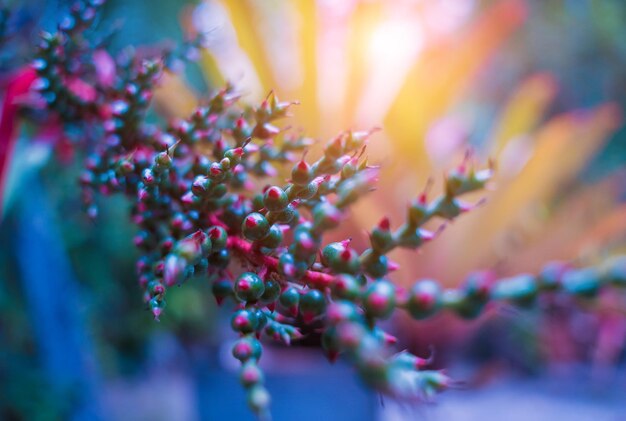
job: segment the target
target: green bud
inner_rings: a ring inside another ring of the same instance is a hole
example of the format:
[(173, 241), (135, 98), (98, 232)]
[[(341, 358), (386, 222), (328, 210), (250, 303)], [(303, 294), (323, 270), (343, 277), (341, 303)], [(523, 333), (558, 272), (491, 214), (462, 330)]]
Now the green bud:
[(280, 211), (286, 208), (289, 202), (287, 195), (284, 190), (277, 186), (272, 186), (265, 191), (263, 201), (265, 208), (271, 211)]
[(232, 353), (235, 358), (242, 362), (252, 360), (256, 361), (256, 360), (260, 359), (262, 352), (262, 347), (260, 342), (255, 338), (249, 336), (245, 336), (237, 340), (233, 346)]
[(326, 301), (323, 293), (317, 290), (310, 290), (300, 297), (300, 312), (302, 316), (305, 323), (311, 323), (313, 320), (315, 318), (323, 313), (326, 307)]
[(263, 293), (260, 299), (262, 303), (266, 304), (273, 303), (277, 301), (280, 295), (281, 291), (281, 285), (277, 281), (270, 278), (265, 281), (265, 288)]
[(211, 181), (207, 177), (203, 176), (197, 176), (192, 184), (191, 190), (194, 195), (198, 197), (202, 197), (206, 196), (209, 192), (211, 188)]
[(390, 223), (389, 219), (385, 216), (379, 223), (372, 231), (370, 234), (370, 242), (374, 250), (382, 254), (388, 251), (392, 248), (393, 244), (393, 238), (392, 234), (390, 230)]
[(440, 285), (435, 280), (425, 279), (415, 283), (409, 292), (407, 304), (407, 310), (414, 319), (424, 319), (434, 314), (442, 305), (442, 293)]
[(278, 248), (281, 244), (283, 240), (283, 233), (281, 228), (277, 224), (273, 224), (270, 228), (269, 232), (260, 242), (262, 246), (272, 249)]
[(240, 381), (243, 386), (247, 388), (257, 384), (262, 384), (264, 381), (264, 377), (263, 373), (259, 368), (255, 361), (246, 361), (242, 366), (240, 374)]
[(371, 249), (367, 249), (360, 257), (362, 264), (365, 270), (368, 275), (374, 278), (380, 278), (384, 276), (388, 273), (388, 260), (386, 256), (378, 253)]
[(346, 274), (342, 274), (337, 276), (332, 286), (332, 294), (333, 298), (338, 299), (344, 299), (354, 301), (359, 297), (360, 293), (360, 285), (354, 277), (350, 275)]
[(294, 257), (300, 260), (306, 260), (311, 256), (315, 255), (319, 248), (319, 240), (315, 237), (307, 230), (298, 230), (294, 233), (294, 237), (292, 245), (290, 248), (290, 252), (294, 255)]
[(252, 272), (245, 272), (238, 277), (234, 284), (234, 291), (237, 298), (242, 301), (249, 302), (258, 300), (263, 294), (265, 290), (265, 286), (263, 280), (256, 274)]
[(291, 204), (289, 204), (283, 209), (279, 211), (271, 211), (268, 213), (268, 217), (271, 217), (273, 221), (287, 224), (295, 220), (297, 221), (298, 213), (297, 209)]
[(292, 182), (297, 185), (305, 185), (309, 183), (313, 178), (313, 172), (310, 165), (306, 161), (302, 160), (296, 164), (293, 168), (291, 174)]
[(155, 159), (155, 163), (158, 169), (169, 169), (172, 165), (172, 159), (170, 155), (166, 152), (161, 152), (156, 155)]
[(425, 223), (428, 218), (430, 217), (430, 213), (425, 204), (423, 200), (415, 199), (410, 205), (408, 209), (408, 213), (407, 218), (409, 225), (413, 227), (418, 227)]
[(252, 333), (257, 329), (258, 325), (258, 319), (255, 311), (246, 309), (241, 309), (236, 311), (233, 315), (231, 319), (231, 326), (234, 331), (242, 333)]
[(472, 319), (477, 317), (481, 312), (484, 306), (484, 302), (471, 297), (468, 297), (464, 291), (456, 290), (445, 290), (442, 295), (442, 303), (443, 307), (453, 310), (460, 317), (467, 319)]
[(341, 243), (337, 242), (338, 243), (331, 243), (325, 247), (322, 252), (322, 262), (325, 264), (337, 273), (346, 273), (353, 274), (358, 272), (360, 266), (359, 257), (355, 250)]
[(225, 278), (214, 281), (212, 285), (212, 292), (219, 306), (225, 298), (232, 296), (233, 292), (233, 287), (232, 282), (228, 279)]
[(339, 342), (337, 336), (337, 328), (334, 326), (330, 326), (324, 330), (321, 336), (321, 344), (324, 351), (326, 355), (330, 362), (335, 362), (341, 351)]
[(255, 241), (260, 240), (266, 236), (269, 232), (270, 228), (269, 224), (267, 220), (263, 215), (259, 213), (254, 212), (247, 215), (242, 224), (242, 230), (243, 234), (248, 240)]
[(498, 281), (494, 286), (492, 290), (492, 296), (494, 299), (505, 300), (520, 306), (528, 306), (532, 304), (537, 296), (538, 290), (536, 279), (531, 275), (524, 274)]
[(608, 281), (614, 285), (622, 287), (626, 286), (626, 257), (620, 257), (614, 258), (609, 261), (604, 275)]
[[(271, 400), (270, 395), (266, 388), (261, 385), (256, 385), (251, 387), (248, 393), (247, 397), (247, 401), (250, 408), (257, 414), (262, 414), (266, 412)], [(263, 418), (264, 419), (268, 418), (265, 415)]]
[(585, 268), (587, 269), (571, 270), (563, 274), (563, 286), (564, 290), (574, 295), (589, 298), (596, 296), (599, 291), (601, 285), (599, 275), (596, 269), (592, 268)]
[(326, 202), (322, 202), (315, 206), (312, 213), (314, 221), (314, 229), (316, 230), (320, 229), (325, 230), (331, 229), (337, 227), (341, 221), (342, 217), (341, 211), (331, 204)]
[(541, 289), (546, 290), (552, 291), (560, 288), (561, 287), (563, 275), (569, 270), (569, 265), (562, 262), (553, 262), (546, 265), (541, 271), (538, 278), (539, 285)]
[(376, 280), (367, 289), (363, 297), (363, 306), (367, 314), (372, 317), (386, 319), (393, 313), (396, 305), (396, 292), (395, 287), (391, 282), (384, 280)]
[(209, 170), (207, 175), (209, 179), (211, 179), (214, 183), (218, 183), (222, 182), (225, 178), (226, 177), (226, 173), (222, 167), (223, 166), (219, 163), (215, 162), (210, 165)]
[(223, 249), (212, 253), (208, 255), (208, 262), (209, 266), (213, 269), (224, 269), (229, 266), (230, 260), (230, 251), (227, 249)]
[(223, 227), (219, 226), (211, 226), (207, 231), (209, 237), (212, 243), (212, 250), (221, 250), (226, 248), (228, 236), (226, 231)]
[(462, 204), (458, 200), (453, 197), (447, 196), (442, 196), (434, 202), (429, 210), (432, 214), (448, 220), (451, 220), (457, 217), (465, 210)]
[(352, 302), (344, 300), (338, 300), (329, 305), (326, 312), (327, 324), (333, 326), (347, 321), (358, 322), (362, 321), (362, 317), (358, 310), (357, 306)]
[(280, 305), (284, 308), (293, 316), (297, 315), (299, 306), (300, 298), (300, 294), (296, 288), (290, 287), (283, 291), (280, 295), (279, 300)]

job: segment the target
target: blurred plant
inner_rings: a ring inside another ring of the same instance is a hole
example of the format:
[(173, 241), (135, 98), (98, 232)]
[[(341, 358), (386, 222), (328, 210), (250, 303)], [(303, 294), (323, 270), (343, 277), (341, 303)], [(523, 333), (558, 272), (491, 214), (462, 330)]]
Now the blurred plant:
[[(263, 385), (263, 375), (257, 364), (262, 351), (259, 339), (262, 333), (286, 344), (313, 332), (321, 332), (321, 341), (329, 360), (345, 354), (368, 384), (382, 392), (401, 398), (425, 398), (454, 384), (443, 372), (424, 369), (431, 361), (406, 352), (392, 353), (396, 339), (378, 327), (376, 321), (389, 318), (397, 308), (405, 308), (414, 319), (424, 319), (445, 308), (463, 317), (476, 317), (489, 300), (503, 300), (522, 306), (532, 304), (539, 292), (558, 290), (579, 297), (594, 297), (604, 284), (626, 284), (626, 263), (622, 258), (608, 262), (605, 268), (574, 269), (564, 264), (548, 264), (538, 276), (522, 275), (497, 281), (492, 272), (473, 274), (459, 288), (445, 289), (434, 280), (419, 280), (407, 292), (390, 282), (387, 275), (398, 267), (386, 255), (396, 248), (417, 249), (438, 234), (423, 227), (436, 218), (451, 220), (475, 207), (458, 197), (482, 189), (492, 176), (492, 169), (476, 171), (470, 156), (446, 176), (442, 195), (429, 202), (425, 191), (409, 205), (402, 225), (394, 231), (387, 216), (369, 232), (369, 247), (357, 252), (348, 239), (324, 245), (324, 234), (340, 225), (352, 205), (373, 188), (379, 168), (368, 165), (364, 155), (366, 141), (373, 132), (344, 131), (326, 144), (320, 158), (309, 163), (305, 158), (312, 141), (275, 125), (277, 120), (288, 116), (292, 103), (281, 102), (273, 92), (256, 107), (238, 105), (239, 94), (229, 84), (196, 109), (188, 119), (176, 121), (163, 130), (146, 121), (146, 112), (160, 77), (168, 71), (176, 57), (188, 57), (199, 41), (191, 41), (183, 54), (170, 51), (146, 57), (127, 51), (114, 58), (106, 50), (106, 39), (88, 33), (102, 1), (90, 0), (77, 3), (59, 25), (57, 33), (43, 33), (33, 68), (25, 69), (34, 100), (52, 112), (54, 127), (78, 127), (76, 146), (94, 147), (80, 178), (84, 205), (90, 218), (97, 217), (96, 194), (122, 193), (132, 200), (131, 220), (140, 228), (134, 242), (142, 254), (137, 263), (139, 285), (143, 288), (145, 301), (157, 321), (162, 314), (168, 289), (199, 273), (209, 279), (218, 304), (228, 297), (236, 302), (231, 324), (240, 337), (233, 347), (233, 356), (242, 362), (241, 381), (248, 391), (249, 406), (261, 417), (268, 417), (269, 395)], [(286, 182), (263, 185), (282, 166), (295, 161)]]
[[(623, 125), (618, 105), (623, 105), (624, 48), (618, 21), (626, 12), (622, 1), (607, 1), (602, 4), (543, 1), (504, 0), (491, 2), (410, 1), (274, 2), (206, 0), (189, 13), (188, 30), (211, 30), (208, 47), (200, 60), (210, 80), (236, 79), (254, 99), (270, 88), (304, 101), (296, 121), (317, 133), (329, 135), (335, 130), (374, 121), (383, 123), (385, 141), (372, 144), (368, 151), (386, 164), (380, 171), (380, 187), (353, 207), (350, 219), (331, 235), (335, 239), (351, 235), (353, 247), (367, 247), (367, 236), (356, 234), (386, 213), (393, 221), (402, 218), (407, 193), (419, 193), (426, 178), (452, 166), (470, 145), (479, 160), (494, 159), (500, 166), (494, 180), (499, 190), (490, 196), (488, 206), (455, 223), (438, 241), (424, 248), (419, 257), (399, 250), (390, 254), (405, 270), (394, 273), (394, 283), (410, 288), (416, 277), (435, 277), (449, 287), (460, 286), (468, 273), (478, 267), (490, 268), (501, 277), (525, 271), (539, 271), (547, 260), (576, 260), (582, 265), (594, 265), (624, 245), (623, 172), (614, 170), (623, 163), (620, 143), (614, 132)], [(408, 319), (401, 330), (423, 349), (430, 343), (446, 343), (473, 330), (446, 318), (433, 321), (417, 332)], [(536, 324), (540, 337), (550, 337), (549, 322)], [(611, 137), (611, 143), (589, 172), (589, 167)], [(618, 314), (606, 315), (609, 326)]]
[[(445, 177), (442, 194), (430, 202), (425, 191), (409, 204), (400, 226), (392, 231), (389, 216), (382, 219), (368, 234), (368, 245), (346, 239), (328, 242), (329, 231), (340, 228), (353, 205), (373, 189), (379, 169), (367, 164), (365, 143), (374, 130), (341, 132), (324, 146), (318, 159), (306, 161), (314, 141), (277, 126), (275, 121), (288, 116), (292, 103), (280, 102), (273, 91), (255, 107), (238, 104), (239, 93), (229, 84), (198, 107), (172, 72), (178, 62), (195, 56), (203, 37), (196, 37), (180, 50), (139, 53), (128, 49), (114, 57), (107, 47), (108, 37), (93, 31), (92, 25), (102, 0), (78, 1), (54, 33), (43, 33), (34, 64), (20, 73), (14, 86), (20, 96), (28, 91), (30, 110), (39, 107), (55, 136), (69, 138), (71, 147), (92, 150), (80, 179), (84, 207), (91, 218), (98, 217), (97, 196), (122, 193), (132, 201), (131, 219), (139, 229), (134, 242), (142, 254), (137, 263), (138, 280), (147, 306), (158, 321), (163, 311), (168, 290), (194, 275), (208, 278), (218, 304), (229, 298), (235, 303), (231, 326), (240, 335), (231, 352), (242, 364), (240, 379), (247, 391), (250, 406), (260, 417), (268, 417), (269, 398), (258, 363), (262, 350), (259, 340), (262, 334), (287, 344), (311, 334), (321, 334), (321, 344), (331, 361), (344, 353), (367, 383), (379, 391), (401, 398), (426, 398), (455, 384), (441, 371), (425, 369), (432, 361), (407, 352), (393, 353), (395, 338), (376, 325), (402, 308), (414, 319), (425, 319), (445, 309), (465, 318), (477, 317), (490, 301), (504, 301), (523, 307), (534, 303), (539, 293), (568, 295), (582, 299), (596, 296), (605, 285), (626, 285), (626, 260), (620, 258), (580, 269), (561, 263), (545, 264), (536, 276), (523, 274), (499, 279), (497, 270), (470, 274), (463, 283), (445, 287), (481, 262), (479, 240), (488, 243), (510, 224), (514, 211), (528, 202), (552, 196), (563, 179), (575, 172), (597, 143), (617, 124), (615, 109), (604, 107), (581, 119), (580, 113), (556, 119), (539, 134), (534, 154), (517, 180), (517, 160), (507, 161), (505, 143), (517, 138), (512, 154), (529, 156), (527, 139), (518, 137), (537, 121), (552, 95), (552, 80), (542, 76), (531, 79), (512, 100), (492, 143), (492, 153), (505, 163), (498, 185), (507, 187), (495, 195), (496, 206), (506, 209), (493, 211), (476, 226), (481, 235), (461, 229), (461, 237), (448, 237), (446, 259), (435, 259), (438, 281), (424, 279), (413, 282), (418, 271), (408, 261), (401, 261), (406, 276), (412, 279), (406, 290), (389, 281), (389, 273), (399, 267), (387, 255), (398, 248), (416, 250), (439, 234), (442, 224), (427, 230), (438, 219), (451, 220), (475, 207), (458, 196), (479, 192), (493, 176), (491, 168), (476, 170), (469, 155)], [(490, 27), (500, 16), (519, 22), (523, 13), (522, 2), (506, 1), (486, 17), (475, 43), (490, 41), (484, 55), (509, 31), (500, 24)], [(434, 147), (406, 143), (400, 151), (419, 163), (419, 173), (450, 165)], [(146, 113), (154, 95), (169, 115), (188, 108), (191, 116), (171, 123), (163, 129), (147, 120)], [(455, 92), (450, 87), (409, 134), (436, 136), (432, 124)], [(6, 95), (0, 135), (8, 142), (13, 135), (16, 110), (12, 95)], [(570, 145), (567, 140), (582, 133), (590, 143), (561, 167), (554, 164)], [(380, 111), (360, 110), (363, 120), (381, 116)], [(441, 78), (450, 84), (451, 76), (460, 85), (465, 75), (461, 72)], [(474, 69), (483, 55), (463, 56)], [(539, 269), (524, 261), (516, 270)], [(448, 136), (450, 127), (443, 122), (439, 128)], [(278, 177), (291, 166), (290, 175)], [(436, 166), (424, 160), (429, 155)]]

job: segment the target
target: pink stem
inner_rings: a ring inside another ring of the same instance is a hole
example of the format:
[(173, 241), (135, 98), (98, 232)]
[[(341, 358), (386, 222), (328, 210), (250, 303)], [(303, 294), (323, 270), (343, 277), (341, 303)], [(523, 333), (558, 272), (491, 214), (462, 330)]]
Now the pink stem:
[[(254, 249), (251, 243), (239, 237), (228, 237), (228, 246), (237, 251), (239, 255), (244, 257), (252, 263), (260, 266), (264, 266), (271, 271), (278, 271), (278, 259), (274, 257), (265, 255), (259, 251)], [(317, 288), (325, 288), (330, 286), (334, 281), (334, 276), (312, 270), (307, 270), (302, 279), (303, 282), (308, 285)]]

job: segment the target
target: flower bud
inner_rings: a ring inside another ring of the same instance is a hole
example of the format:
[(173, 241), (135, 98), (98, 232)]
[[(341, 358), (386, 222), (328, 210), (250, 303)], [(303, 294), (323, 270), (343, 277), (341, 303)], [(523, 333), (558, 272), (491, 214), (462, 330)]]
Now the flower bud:
[(287, 206), (289, 201), (287, 195), (284, 190), (277, 186), (272, 186), (266, 190), (264, 196), (263, 201), (265, 208), (271, 211), (281, 211)]
[(323, 293), (317, 290), (310, 290), (300, 297), (300, 312), (302, 316), (305, 323), (310, 323), (317, 317), (321, 315), (324, 311), (326, 307), (326, 301)]
[(327, 245), (322, 252), (322, 262), (325, 264), (337, 273), (345, 273), (354, 274), (359, 270), (360, 264), (358, 255), (355, 250), (342, 243), (337, 242)]
[(221, 305), (224, 299), (233, 295), (233, 287), (232, 283), (229, 279), (223, 278), (217, 280), (213, 282), (212, 287), (212, 292), (216, 300), (218, 305)]
[(164, 281), (167, 286), (171, 286), (182, 283), (185, 278), (185, 270), (187, 266), (187, 261), (181, 257), (174, 254), (170, 254), (165, 258), (164, 277)]
[(314, 229), (316, 230), (320, 229), (325, 230), (331, 229), (337, 227), (341, 221), (342, 217), (341, 211), (331, 204), (326, 202), (322, 202), (315, 206), (312, 213), (314, 221)]
[(234, 331), (242, 333), (252, 333), (257, 329), (258, 325), (258, 319), (255, 311), (246, 309), (241, 309), (236, 311), (233, 315), (231, 319), (231, 326)]
[(599, 292), (600, 286), (600, 278), (597, 270), (593, 268), (584, 268), (586, 269), (571, 270), (565, 273), (563, 277), (563, 286), (564, 290), (576, 296), (578, 296), (590, 298), (595, 296)]
[(301, 160), (293, 167), (291, 175), (292, 182), (297, 185), (302, 186), (307, 185), (313, 178), (313, 172), (311, 167), (305, 160)]
[(156, 155), (155, 160), (156, 167), (159, 169), (169, 169), (172, 165), (172, 159), (170, 155), (166, 152), (161, 152)]
[(209, 254), (207, 261), (209, 266), (213, 269), (223, 269), (227, 268), (230, 262), (230, 251), (227, 249), (222, 249)]
[(263, 372), (259, 368), (257, 364), (253, 361), (246, 361), (242, 366), (240, 374), (240, 381), (243, 386), (247, 388), (257, 384), (263, 384), (264, 380)]
[(237, 298), (242, 301), (249, 302), (258, 300), (263, 294), (265, 290), (265, 286), (263, 280), (256, 274), (252, 272), (245, 272), (238, 277), (234, 284), (234, 291)]
[(341, 351), (339, 343), (337, 336), (337, 328), (334, 326), (330, 326), (324, 330), (321, 336), (321, 344), (324, 351), (328, 359), (331, 363), (335, 362)]
[(259, 213), (253, 212), (248, 215), (244, 220), (242, 224), (242, 231), (244, 236), (249, 240), (254, 241), (259, 240), (265, 237), (269, 232), (270, 228), (269, 224), (267, 220), (263, 215)]
[(626, 257), (620, 257), (614, 258), (609, 261), (604, 275), (608, 281), (614, 285), (622, 287), (626, 285)]
[(335, 279), (332, 285), (332, 292), (333, 298), (339, 299), (343, 299), (352, 301), (356, 300), (359, 296), (360, 292), (360, 286), (356, 279), (352, 276), (347, 274), (339, 274)]
[(536, 279), (532, 275), (524, 274), (509, 278), (500, 280), (494, 285), (491, 293), (493, 298), (502, 300), (506, 300), (520, 306), (528, 306), (532, 304), (537, 296), (538, 290)]
[(212, 250), (221, 250), (226, 248), (228, 236), (226, 230), (220, 226), (212, 226), (206, 231), (212, 243)]
[(370, 276), (374, 278), (380, 278), (384, 276), (388, 273), (388, 260), (386, 256), (378, 253), (371, 249), (367, 249), (360, 257), (363, 267), (366, 273)]
[(373, 282), (367, 289), (363, 297), (363, 306), (367, 314), (372, 317), (385, 319), (389, 317), (395, 309), (396, 303), (396, 293), (395, 286), (390, 282), (386, 280), (379, 280)]
[(242, 362), (245, 362), (251, 360), (256, 360), (260, 359), (262, 352), (262, 347), (260, 342), (255, 338), (249, 336), (245, 336), (237, 340), (233, 346), (232, 353), (235, 358)]
[(265, 304), (269, 304), (273, 303), (277, 301), (280, 295), (281, 291), (281, 286), (277, 281), (270, 278), (265, 281), (265, 286), (264, 291), (260, 299), (261, 302)]
[(425, 279), (415, 283), (409, 292), (408, 299), (406, 306), (409, 313), (415, 319), (424, 319), (434, 314), (442, 305), (441, 297), (442, 293), (440, 285), (435, 280)]
[[(247, 396), (247, 400), (248, 404), (253, 411), (260, 416), (266, 412), (271, 400), (270, 395), (266, 388), (260, 385), (254, 385), (249, 391)], [(267, 419), (267, 415), (263, 415), (262, 419)]]
[(269, 232), (264, 238), (260, 240), (260, 244), (265, 247), (272, 249), (278, 248), (281, 244), (283, 240), (283, 231), (277, 224), (273, 224), (270, 228)]
[(279, 298), (279, 302), (281, 306), (287, 310), (292, 316), (296, 316), (298, 313), (300, 298), (300, 294), (296, 288), (290, 287), (282, 292)]

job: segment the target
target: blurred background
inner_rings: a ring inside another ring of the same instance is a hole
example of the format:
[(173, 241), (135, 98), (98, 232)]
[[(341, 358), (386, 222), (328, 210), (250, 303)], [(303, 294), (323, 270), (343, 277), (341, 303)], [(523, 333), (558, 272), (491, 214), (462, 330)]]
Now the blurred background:
[[(459, 285), (472, 270), (495, 269), (502, 275), (537, 271), (545, 262), (556, 259), (591, 264), (623, 250), (626, 238), (626, 133), (622, 116), (626, 98), (626, 3), (621, 0), (315, 0), (150, 1), (108, 0), (100, 27), (116, 30), (112, 50), (172, 45), (196, 33), (206, 34), (206, 45), (198, 61), (164, 77), (150, 119), (185, 117), (196, 103), (228, 80), (234, 82), (249, 103), (261, 100), (272, 88), (281, 99), (300, 101), (287, 125), (323, 140), (345, 129), (381, 128), (367, 149), (370, 162), (382, 164), (380, 187), (357, 205), (336, 238), (353, 237), (355, 247), (366, 247), (366, 230), (386, 214), (399, 225), (407, 203), (433, 178), (432, 197), (440, 191), (442, 172), (459, 164), (469, 148), (479, 164), (494, 159), (498, 168), (493, 190), (477, 194), (471, 200), (487, 199), (485, 204), (449, 227), (419, 253), (395, 252), (391, 255), (401, 266), (392, 279), (405, 287), (419, 277), (433, 277), (448, 286)], [(134, 228), (127, 218), (129, 205), (122, 196), (100, 200), (100, 218), (93, 224), (82, 214), (76, 180), (82, 159), (80, 151), (69, 154), (62, 141), (32, 138), (36, 128), (23, 124), (7, 167), (0, 230), (0, 419), (213, 420), (250, 418), (228, 349), (235, 337), (224, 322), (229, 314), (215, 307), (206, 281), (199, 278), (168, 295), (168, 314), (157, 324), (143, 307), (134, 272)], [(425, 355), (434, 344), (437, 367), (447, 367), (451, 376), (461, 381), (459, 389), (438, 397), (435, 404), (405, 405), (387, 400), (363, 388), (346, 364), (329, 365), (315, 347), (268, 347), (261, 364), (266, 369), (275, 420), (477, 420), (626, 419), (624, 348), (626, 344), (626, 304), (622, 292), (608, 292), (590, 304), (557, 298), (526, 311), (495, 307), (473, 322), (461, 321), (442, 315), (418, 324), (398, 315), (387, 327), (401, 338), (400, 346)], [(13, 13), (0, 20), (8, 35), (0, 41), (0, 95), (4, 96), (7, 76), (31, 59), (39, 28), (52, 30), (70, 1), (5, 0)]]

